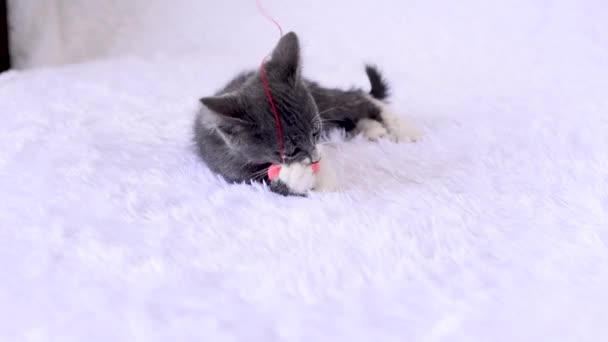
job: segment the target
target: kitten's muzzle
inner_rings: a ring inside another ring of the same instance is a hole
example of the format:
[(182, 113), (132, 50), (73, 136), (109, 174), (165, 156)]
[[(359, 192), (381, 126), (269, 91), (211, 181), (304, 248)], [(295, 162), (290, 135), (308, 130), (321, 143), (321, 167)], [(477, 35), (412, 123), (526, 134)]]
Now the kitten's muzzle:
[(320, 159), (320, 154), (316, 148), (310, 152), (296, 149), (295, 153), (285, 156), (285, 163), (289, 164), (293, 163), (297, 163), (312, 164), (317, 163)]

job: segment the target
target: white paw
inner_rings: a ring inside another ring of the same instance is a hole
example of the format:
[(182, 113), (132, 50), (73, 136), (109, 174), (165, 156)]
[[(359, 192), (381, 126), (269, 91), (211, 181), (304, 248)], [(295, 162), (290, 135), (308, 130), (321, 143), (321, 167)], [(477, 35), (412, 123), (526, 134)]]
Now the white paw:
[(421, 133), (414, 127), (406, 123), (401, 120), (398, 120), (389, 126), (389, 131), (391, 139), (396, 142), (415, 142), (421, 139)]
[(388, 112), (384, 111), (381, 115), (384, 122), (388, 130), (391, 140), (398, 142), (415, 142), (420, 140), (421, 135), (419, 131), (412, 125), (408, 123), (403, 119), (395, 115)]
[(393, 113), (390, 109), (388, 105), (369, 96), (369, 100), (378, 106), (381, 110), (380, 116), (391, 140), (395, 142), (414, 142), (420, 140), (421, 134), (414, 126), (406, 122), (405, 119), (401, 118)]
[(363, 134), (367, 139), (374, 141), (386, 137), (389, 133), (385, 127), (379, 122), (375, 120), (369, 119), (361, 119), (357, 124), (357, 130)]
[(283, 182), (289, 189), (298, 194), (303, 194), (310, 190), (315, 186), (316, 180), (316, 176), (311, 165), (302, 163), (295, 163), (287, 165), (288, 164), (281, 165), (281, 169), (279, 175), (279, 180)]

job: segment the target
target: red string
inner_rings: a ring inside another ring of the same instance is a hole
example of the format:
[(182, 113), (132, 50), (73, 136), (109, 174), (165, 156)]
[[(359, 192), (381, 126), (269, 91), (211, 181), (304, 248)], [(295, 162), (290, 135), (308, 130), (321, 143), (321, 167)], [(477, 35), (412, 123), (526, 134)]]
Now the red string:
[(283, 31), (281, 26), (272, 16), (268, 14), (262, 5), (261, 0), (256, 0), (256, 4), (260, 13), (267, 19), (275, 24), (275, 25), (278, 29), (281, 37), (283, 36)]
[(284, 158), (284, 154), (283, 137), (282, 130), (278, 113), (270, 91), (270, 89), (267, 80), (265, 66), (264, 65), (264, 60), (261, 65), (261, 73), (262, 79), (266, 94), (272, 109), (277, 127), (277, 130), (279, 142), (279, 147), (280, 157), (282, 161)]
[[(260, 67), (263, 85), (269, 102), (271, 106), (274, 116), (277, 127), (277, 131), (279, 142), (279, 148), (280, 156), (281, 160), (284, 160), (284, 152), (283, 137), (281, 125), (279, 116), (267, 81), (267, 77), (265, 67), (266, 57), (262, 62)], [(261, 0), (256, 0), (256, 2), (259, 12), (267, 19), (275, 24), (279, 31), (281, 38), (283, 35), (283, 31), (281, 25), (271, 16), (267, 13), (261, 3)]]

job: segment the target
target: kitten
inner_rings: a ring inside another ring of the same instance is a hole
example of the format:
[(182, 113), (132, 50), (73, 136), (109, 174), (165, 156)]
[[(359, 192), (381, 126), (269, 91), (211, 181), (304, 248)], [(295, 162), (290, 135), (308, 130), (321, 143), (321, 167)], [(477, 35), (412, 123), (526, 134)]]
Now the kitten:
[[(284, 159), (281, 160), (276, 122), (262, 80), (260, 70), (241, 73), (213, 96), (201, 98), (202, 107), (196, 118), (194, 126), (194, 137), (198, 154), (211, 170), (230, 182), (250, 182), (263, 181), (269, 184), (272, 191), (285, 195), (303, 195), (321, 184), (311, 165), (321, 160), (321, 174), (325, 173), (318, 143), (322, 132), (339, 127), (350, 134), (360, 132), (371, 140), (388, 137), (397, 141), (415, 139), (416, 132), (403, 124), (386, 110), (383, 101), (388, 96), (388, 87), (379, 72), (373, 66), (367, 66), (366, 71), (371, 84), (371, 91), (367, 93), (358, 89), (344, 90), (324, 88), (302, 77), (299, 42), (295, 33), (291, 32), (281, 38), (265, 65), (267, 82), (278, 113), (283, 134)], [(266, 171), (273, 164), (281, 164), (281, 169), (278, 178), (270, 181)]]

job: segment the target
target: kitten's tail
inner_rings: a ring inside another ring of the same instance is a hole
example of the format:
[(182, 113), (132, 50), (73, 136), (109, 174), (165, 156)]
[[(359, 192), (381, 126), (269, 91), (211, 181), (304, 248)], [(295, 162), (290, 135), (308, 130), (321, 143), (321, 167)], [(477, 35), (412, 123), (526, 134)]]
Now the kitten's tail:
[(370, 82), (371, 86), (370, 95), (378, 100), (382, 100), (386, 99), (389, 95), (389, 87), (386, 81), (381, 74), (377, 68), (377, 67), (369, 64), (365, 66), (365, 70)]

